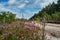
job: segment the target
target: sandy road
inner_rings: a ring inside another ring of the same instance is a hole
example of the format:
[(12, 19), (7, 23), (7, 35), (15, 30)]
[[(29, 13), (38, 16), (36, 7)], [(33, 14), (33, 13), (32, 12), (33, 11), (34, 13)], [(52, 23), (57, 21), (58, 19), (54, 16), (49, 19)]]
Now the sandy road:
[[(60, 40), (60, 24), (58, 24), (46, 23), (45, 26), (45, 28), (47, 40)], [(36, 23), (35, 25), (40, 27), (40, 29), (43, 27), (42, 24)]]
[(52, 40), (60, 40), (60, 24), (53, 24), (47, 23), (45, 27), (47, 39)]

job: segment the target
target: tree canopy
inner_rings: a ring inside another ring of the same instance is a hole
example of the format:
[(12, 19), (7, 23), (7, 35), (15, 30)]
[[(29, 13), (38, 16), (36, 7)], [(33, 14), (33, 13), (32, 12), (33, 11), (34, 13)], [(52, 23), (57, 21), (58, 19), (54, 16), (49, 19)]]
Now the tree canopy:
[(14, 14), (10, 12), (1, 12), (0, 15), (0, 23), (7, 23), (15, 21), (16, 17), (16, 14)]
[(47, 20), (51, 20), (60, 21), (60, 17), (59, 19), (60, 15), (60, 0), (58, 0), (56, 5), (54, 2), (51, 4), (50, 4), (44, 8), (36, 14), (29, 19), (32, 20), (37, 18), (42, 20), (42, 17), (45, 16), (46, 16)]

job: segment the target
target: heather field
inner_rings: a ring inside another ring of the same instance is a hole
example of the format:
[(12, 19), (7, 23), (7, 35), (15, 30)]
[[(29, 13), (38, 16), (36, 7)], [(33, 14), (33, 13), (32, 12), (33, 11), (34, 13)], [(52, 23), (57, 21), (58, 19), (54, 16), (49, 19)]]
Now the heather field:
[(60, 0), (0, 0), (0, 40), (60, 40)]
[(38, 30), (39, 31), (41, 30), (37, 27), (33, 25), (28, 24), (24, 23), (26, 24), (22, 23), (18, 22), (20, 23), (16, 22), (13, 22), (15, 23), (8, 24), (4, 24), (0, 25), (0, 40), (41, 40)]

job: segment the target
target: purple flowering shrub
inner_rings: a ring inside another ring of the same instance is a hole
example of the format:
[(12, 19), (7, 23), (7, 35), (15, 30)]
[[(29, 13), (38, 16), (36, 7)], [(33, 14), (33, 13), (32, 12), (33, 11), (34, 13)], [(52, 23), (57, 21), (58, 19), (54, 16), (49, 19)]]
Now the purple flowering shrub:
[[(41, 40), (39, 35), (38, 32), (39, 31), (39, 28), (38, 27), (36, 27), (35, 26), (33, 27), (32, 25), (28, 25), (27, 28), (26, 25), (24, 25), (20, 23), (20, 24), (15, 27), (12, 26), (12, 27), (9, 27), (7, 26), (7, 28), (0, 28), (0, 40)], [(29, 26), (31, 26), (31, 28)], [(25, 26), (25, 27), (24, 27)], [(35, 28), (35, 29), (34, 29)]]

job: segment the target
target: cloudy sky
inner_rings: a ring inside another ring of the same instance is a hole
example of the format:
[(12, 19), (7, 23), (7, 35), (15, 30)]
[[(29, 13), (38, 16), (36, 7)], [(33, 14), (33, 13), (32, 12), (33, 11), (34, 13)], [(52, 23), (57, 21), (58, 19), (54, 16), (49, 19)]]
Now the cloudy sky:
[(27, 19), (34, 15), (34, 14), (38, 12), (43, 8), (49, 4), (54, 2), (57, 3), (57, 0), (0, 0), (0, 12), (3, 11), (9, 11), (16, 14), (17, 17), (21, 18), (23, 13), (25, 19), (26, 17)]

